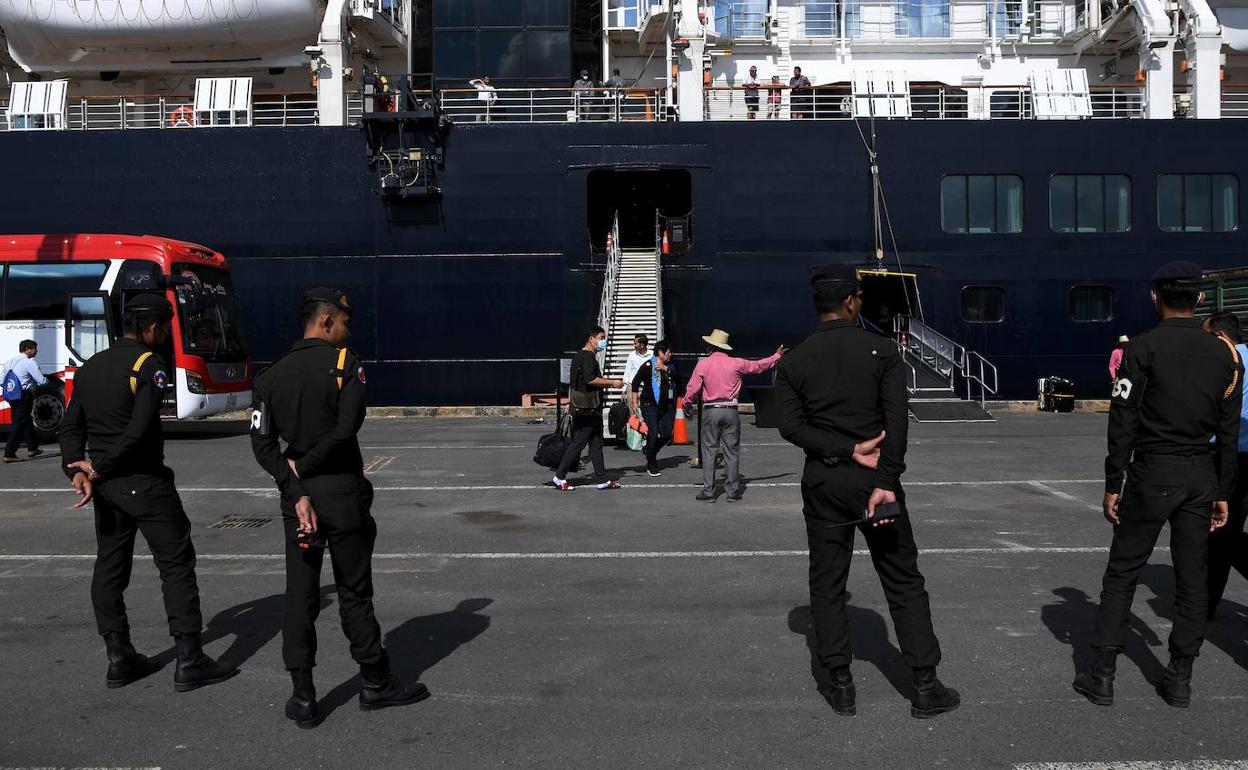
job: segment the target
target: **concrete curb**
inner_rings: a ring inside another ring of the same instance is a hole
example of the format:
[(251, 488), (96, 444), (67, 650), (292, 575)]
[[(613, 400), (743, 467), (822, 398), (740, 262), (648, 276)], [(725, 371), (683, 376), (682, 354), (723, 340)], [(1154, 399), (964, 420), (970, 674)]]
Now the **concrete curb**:
[[(506, 417), (530, 419), (540, 417), (554, 418), (555, 408), (551, 406), (387, 406), (383, 407), (370, 407), (367, 412), (368, 417), (374, 419), (427, 418)], [(988, 401), (985, 405), (989, 412), (1014, 413), (1037, 412), (1037, 406), (1035, 400), (1017, 400), (1013, 401)], [(1106, 412), (1109, 406), (1108, 400), (1084, 400), (1075, 402), (1075, 412)], [(207, 418), (214, 420), (246, 420), (250, 418), (250, 410), (237, 410)], [(743, 414), (754, 415), (754, 404), (742, 404), (739, 411)]]

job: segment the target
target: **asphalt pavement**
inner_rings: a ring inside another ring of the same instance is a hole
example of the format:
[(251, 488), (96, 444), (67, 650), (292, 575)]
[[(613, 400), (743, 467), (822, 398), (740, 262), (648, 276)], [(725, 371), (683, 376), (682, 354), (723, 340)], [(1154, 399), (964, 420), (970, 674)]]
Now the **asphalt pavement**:
[[(913, 425), (905, 484), (944, 656), (939, 675), (964, 695), (960, 711), (924, 722), (908, 715), (909, 680), (869, 558), (857, 557), (850, 581), (859, 716), (837, 717), (818, 695), (812, 674), (799, 451), (744, 418), (742, 469), (749, 482), (742, 503), (693, 501), (701, 471), (687, 467), (688, 446), (666, 450), (661, 478), (647, 477), (639, 454), (608, 446), (607, 463), (624, 488), (599, 492), (589, 484), (565, 494), (543, 485), (552, 475), (531, 462), (537, 437), (551, 428), (506, 418), (368, 420), (362, 435), (379, 529), (375, 563), (377, 611), (397, 670), (428, 684), (434, 697), (418, 705), (365, 714), (355, 707), (358, 680), (340, 629), (332, 581), (326, 569), (317, 686), (328, 719), (314, 731), (297, 730), (281, 713), (290, 685), (280, 660), (281, 532), (273, 483), (254, 462), (242, 424), (204, 423), (172, 429), (166, 452), (194, 527), (209, 652), (241, 664), (240, 677), (193, 693), (176, 694), (158, 581), (149, 558), (139, 558), (127, 598), (136, 646), (168, 663), (161, 672), (122, 690), (104, 688), (105, 661), (88, 600), (94, 535), (90, 512), (75, 510), (55, 454), (0, 470), (0, 767), (791, 767), (1248, 768), (1248, 583), (1235, 575), (1196, 668), (1192, 708), (1171, 709), (1152, 690), (1163, 669), (1174, 589), (1165, 537), (1141, 581), (1113, 708), (1094, 707), (1070, 689), (1077, 662), (1084, 661), (1111, 529), (1099, 514), (1105, 415), (1007, 414), (994, 424)], [(226, 517), (269, 519), (252, 528), (209, 528)]]

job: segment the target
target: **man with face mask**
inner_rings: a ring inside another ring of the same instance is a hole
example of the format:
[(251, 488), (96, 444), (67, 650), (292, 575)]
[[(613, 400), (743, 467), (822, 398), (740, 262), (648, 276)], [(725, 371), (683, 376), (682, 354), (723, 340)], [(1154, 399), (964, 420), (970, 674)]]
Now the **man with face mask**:
[(91, 592), (99, 633), (104, 637), (109, 664), (105, 683), (116, 689), (148, 676), (160, 667), (132, 647), (123, 595), (130, 578), (136, 532), (144, 534), (159, 572), (169, 627), (178, 647), (174, 690), (187, 691), (223, 681), (238, 673), (237, 668), (221, 664), (204, 654), (201, 644), (202, 621), (190, 524), (174, 485), (174, 473), (163, 463), (163, 437), (159, 413), (169, 381), (169, 368), (156, 352), (169, 338), (173, 310), (166, 298), (154, 293), (127, 297), (122, 316), (124, 337), (88, 360), (76, 373), (74, 390), (59, 435), (66, 472), (80, 498), (76, 509), (94, 501), (97, 549)]
[(287, 586), (283, 622), (283, 660), (292, 678), (293, 692), (285, 707), (286, 716), (302, 728), (314, 727), (322, 722), (312, 677), (317, 645), (315, 623), (321, 607), (320, 576), (325, 550), (330, 550), (342, 628), (363, 680), (358, 702), (362, 711), (414, 703), (429, 697), (429, 690), (421, 683), (406, 684), (393, 674), (374, 611), (371, 562), (377, 529), (370, 510), (374, 491), (365, 474), (357, 437), (366, 412), (365, 371), (359, 358), (347, 347), (352, 311), (347, 295), (333, 288), (315, 288), (304, 293), (299, 312), (304, 337), (284, 356), (255, 379), (251, 435), (253, 451), (259, 464), (273, 477), (280, 490), (285, 539)]
[(620, 488), (618, 482), (607, 478), (603, 456), (602, 391), (607, 388), (621, 388), (624, 384), (622, 380), (603, 378), (597, 357), (607, 349), (606, 332), (596, 324), (583, 336), (583, 347), (572, 358), (570, 377), (570, 399), (569, 408), (572, 418), (572, 438), (551, 484), (561, 491), (570, 491), (575, 488), (567, 480), (567, 474), (576, 464), (583, 449), (588, 443), (597, 488), (603, 490)]

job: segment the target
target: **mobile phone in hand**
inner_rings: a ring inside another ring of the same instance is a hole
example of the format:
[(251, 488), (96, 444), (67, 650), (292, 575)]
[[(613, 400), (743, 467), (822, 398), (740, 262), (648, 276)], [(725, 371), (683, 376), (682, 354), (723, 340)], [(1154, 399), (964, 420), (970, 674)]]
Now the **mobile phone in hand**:
[(864, 523), (877, 524), (881, 524), (892, 523), (901, 518), (903, 514), (898, 503), (892, 502), (890, 503), (882, 503), (876, 506), (875, 515), (871, 516), (869, 510), (864, 509), (863, 518)]

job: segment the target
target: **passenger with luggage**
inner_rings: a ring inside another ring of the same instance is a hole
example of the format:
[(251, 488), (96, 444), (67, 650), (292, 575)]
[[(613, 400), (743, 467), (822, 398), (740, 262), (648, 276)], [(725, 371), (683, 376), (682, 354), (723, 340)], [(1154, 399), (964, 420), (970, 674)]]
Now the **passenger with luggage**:
[(594, 467), (596, 485), (599, 490), (619, 489), (620, 483), (607, 477), (603, 454), (602, 395), (606, 388), (622, 388), (623, 380), (602, 378), (598, 355), (606, 350), (607, 340), (605, 330), (595, 325), (584, 335), (582, 349), (571, 359), (569, 409), (572, 419), (572, 436), (551, 484), (561, 491), (570, 491), (575, 488), (567, 480), (567, 473), (575, 467), (584, 448), (588, 443), (591, 462)]
[(655, 344), (653, 356), (638, 369), (631, 383), (630, 401), (633, 411), (642, 415), (642, 432), (645, 436), (645, 452), (648, 474), (653, 477), (661, 476), (656, 454), (672, 439), (676, 413), (675, 375), (670, 345), (663, 340)]
[(18, 356), (8, 361), (0, 371), (0, 383), (4, 400), (9, 404), (11, 424), (3, 458), (4, 463), (20, 462), (16, 452), (22, 441), (26, 440), (29, 457), (34, 458), (41, 454), (33, 421), (33, 404), (37, 387), (47, 383), (47, 378), (41, 371), (35, 359), (37, 352), (37, 342), (28, 339), (20, 342)]

